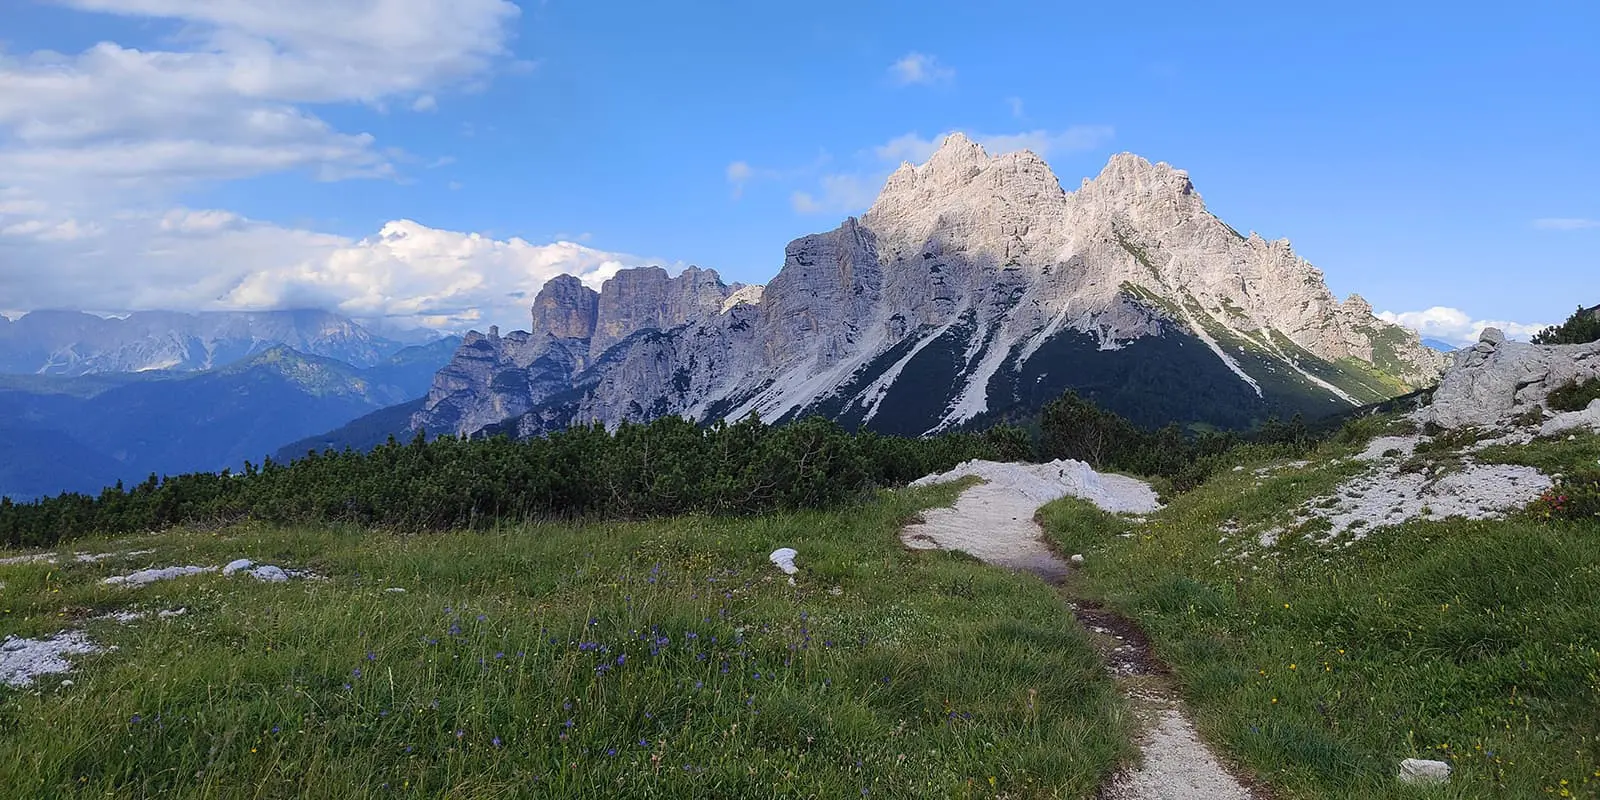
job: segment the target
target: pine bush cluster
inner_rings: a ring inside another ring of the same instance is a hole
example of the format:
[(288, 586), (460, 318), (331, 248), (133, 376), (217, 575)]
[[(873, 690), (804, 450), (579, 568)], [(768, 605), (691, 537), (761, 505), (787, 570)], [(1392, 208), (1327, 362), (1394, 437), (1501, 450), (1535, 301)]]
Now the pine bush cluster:
[(1010, 427), (916, 439), (849, 432), (826, 418), (810, 418), (777, 427), (752, 418), (704, 427), (674, 416), (643, 424), (624, 424), (612, 432), (601, 426), (577, 427), (538, 439), (422, 437), (405, 444), (392, 439), (370, 452), (313, 452), (292, 463), (246, 464), (242, 473), (201, 473), (150, 479), (128, 489), (119, 484), (94, 496), (71, 493), (23, 504), (0, 499), (0, 545), (49, 546), (78, 536), (156, 530), (182, 524), (222, 524), (250, 519), (287, 524), (346, 523), (403, 530), (445, 530), (536, 518), (636, 518), (688, 513), (743, 515), (777, 510), (827, 507), (860, 499), (875, 488), (900, 484), (974, 458), (1017, 460), (1033, 457), (1028, 434)]

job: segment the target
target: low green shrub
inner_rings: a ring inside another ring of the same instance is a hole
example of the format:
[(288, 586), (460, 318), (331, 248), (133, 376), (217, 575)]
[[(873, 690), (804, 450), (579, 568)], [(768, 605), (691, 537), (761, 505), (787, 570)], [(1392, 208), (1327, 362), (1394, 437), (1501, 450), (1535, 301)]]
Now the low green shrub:
[(1578, 411), (1587, 408), (1589, 404), (1600, 397), (1600, 378), (1591, 378), (1584, 381), (1571, 381), (1551, 391), (1548, 395), (1546, 401), (1550, 408), (1557, 411)]

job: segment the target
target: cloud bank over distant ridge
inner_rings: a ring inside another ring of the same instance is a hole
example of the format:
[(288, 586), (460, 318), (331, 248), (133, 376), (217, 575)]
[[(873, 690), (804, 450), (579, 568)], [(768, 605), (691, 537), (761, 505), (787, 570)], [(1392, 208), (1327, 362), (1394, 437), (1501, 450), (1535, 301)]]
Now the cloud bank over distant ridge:
[(1421, 311), (1395, 312), (1384, 311), (1376, 314), (1380, 319), (1415, 330), (1422, 336), (1441, 340), (1460, 346), (1467, 346), (1476, 342), (1485, 328), (1492, 327), (1497, 328), (1513, 339), (1526, 340), (1549, 325), (1475, 319), (1463, 310), (1441, 306), (1435, 306)]

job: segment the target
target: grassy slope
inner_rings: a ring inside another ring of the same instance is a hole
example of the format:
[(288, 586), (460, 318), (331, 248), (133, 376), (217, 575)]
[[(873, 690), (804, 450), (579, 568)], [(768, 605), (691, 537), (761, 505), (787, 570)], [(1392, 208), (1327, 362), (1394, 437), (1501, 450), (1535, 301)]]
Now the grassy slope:
[[(1292, 539), (1251, 559), (1230, 559), (1242, 540), (1307, 499), (1324, 495), (1359, 466), (1330, 460), (1349, 451), (1329, 444), (1308, 469), (1280, 469), (1257, 479), (1254, 462), (1182, 497), (1139, 527), (1074, 501), (1057, 502), (1043, 511), (1047, 529), (1065, 551), (1090, 553), (1084, 587), (1144, 623), (1161, 656), (1172, 664), (1208, 735), (1288, 797), (1600, 797), (1600, 529), (1596, 522), (1555, 522), (1523, 518), (1500, 521), (1421, 521), (1374, 532), (1362, 542), (1333, 554)], [(1531, 463), (1555, 473), (1600, 458), (1600, 437), (1486, 451), (1484, 459)], [(1453, 782), (1434, 791), (1408, 790), (1393, 779), (1397, 764), (1405, 757), (1438, 758), (1455, 765)]]
[[(895, 492), (859, 508), (747, 520), (685, 518), (648, 523), (520, 526), (493, 533), (403, 537), (353, 531), (240, 527), (74, 544), (81, 551), (156, 548), (136, 565), (219, 564), (238, 556), (318, 570), (330, 580), (273, 585), (207, 574), (130, 590), (101, 586), (100, 578), (132, 569), (129, 563), (0, 565), (0, 633), (39, 635), (103, 610), (187, 607), (185, 616), (123, 624), (84, 620), (93, 637), (120, 649), (82, 658), (68, 688), (51, 676), (27, 692), (0, 687), (0, 778), (2, 796), (323, 797), (410, 796), (753, 797), (1086, 797), (1127, 750), (1123, 706), (1054, 591), (1035, 579), (995, 571), (957, 554), (905, 552), (895, 536), (900, 523), (919, 508), (954, 499), (954, 488)], [(791, 588), (765, 560), (772, 548), (791, 543), (801, 550), (799, 586)]]

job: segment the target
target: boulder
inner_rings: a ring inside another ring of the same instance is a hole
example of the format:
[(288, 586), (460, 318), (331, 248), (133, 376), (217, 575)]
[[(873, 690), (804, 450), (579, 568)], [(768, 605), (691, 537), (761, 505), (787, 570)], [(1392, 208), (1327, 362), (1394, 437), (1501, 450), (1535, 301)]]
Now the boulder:
[(1581, 345), (1537, 345), (1507, 340), (1502, 332), (1494, 328), (1486, 328), (1475, 346), (1457, 352), (1454, 364), (1446, 373), (1435, 391), (1432, 405), (1424, 412), (1424, 419), (1445, 428), (1499, 426), (1521, 413), (1543, 404), (1550, 391), (1570, 382), (1600, 377), (1600, 342)]
[(1402, 761), (1399, 768), (1398, 778), (1402, 783), (1423, 785), (1438, 784), (1448, 782), (1452, 769), (1448, 763), (1440, 761), (1408, 758)]

